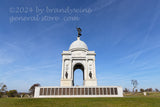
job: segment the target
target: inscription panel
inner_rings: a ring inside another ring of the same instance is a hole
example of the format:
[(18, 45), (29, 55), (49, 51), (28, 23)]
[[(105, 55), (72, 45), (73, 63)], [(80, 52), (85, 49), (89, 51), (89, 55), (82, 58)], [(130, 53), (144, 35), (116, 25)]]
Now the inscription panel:
[(103, 95), (103, 88), (100, 88), (100, 95)]
[(48, 88), (48, 95), (52, 94), (50, 93), (51, 89), (52, 88)]
[(85, 95), (88, 95), (88, 88), (85, 88)]
[(40, 95), (43, 95), (43, 88), (40, 88)]
[(51, 95), (54, 95), (54, 89), (56, 88), (52, 88)]
[(106, 88), (103, 88), (104, 94), (105, 95), (107, 95)]
[(44, 88), (44, 95), (48, 94), (47, 93), (47, 88)]
[(73, 92), (74, 94), (73, 89), (73, 88), (70, 88), (70, 95), (74, 95)]
[(116, 88), (111, 88), (99, 87), (101, 88), (97, 87), (99, 88), (94, 87), (90, 88), (92, 87), (78, 88), (80, 87), (76, 88), (78, 87), (74, 88), (40, 88), (39, 95), (118, 95), (118, 89)]
[(81, 88), (81, 95), (84, 95), (85, 93), (85, 89), (83, 88)]
[(115, 95), (119, 95), (118, 94), (117, 88), (114, 88), (115, 92)]
[(58, 88), (55, 88), (55, 95), (58, 95)]
[(67, 88), (67, 95), (70, 95), (69, 88)]
[(111, 90), (111, 95), (114, 95), (114, 92), (112, 87)]
[(107, 88), (107, 92), (109, 93), (106, 94), (110, 95), (110, 88)]
[(95, 88), (91, 89), (93, 90), (93, 95), (96, 95), (96, 89)]

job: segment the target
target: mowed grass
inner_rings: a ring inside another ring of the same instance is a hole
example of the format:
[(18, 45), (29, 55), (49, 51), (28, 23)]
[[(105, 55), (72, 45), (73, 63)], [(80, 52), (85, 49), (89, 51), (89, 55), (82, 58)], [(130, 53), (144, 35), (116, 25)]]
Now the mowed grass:
[(147, 97), (135, 96), (137, 97), (132, 97), (114, 98), (34, 98), (0, 98), (0, 107), (160, 107), (160, 97)]

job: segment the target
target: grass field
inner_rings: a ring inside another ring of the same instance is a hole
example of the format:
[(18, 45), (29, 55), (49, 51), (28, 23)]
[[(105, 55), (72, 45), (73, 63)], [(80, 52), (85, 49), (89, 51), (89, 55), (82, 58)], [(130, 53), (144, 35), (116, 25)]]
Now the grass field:
[(160, 107), (160, 97), (151, 97), (133, 96), (135, 97), (131, 97), (115, 98), (46, 98), (48, 99), (41, 98), (37, 99), (31, 98), (0, 98), (0, 107)]

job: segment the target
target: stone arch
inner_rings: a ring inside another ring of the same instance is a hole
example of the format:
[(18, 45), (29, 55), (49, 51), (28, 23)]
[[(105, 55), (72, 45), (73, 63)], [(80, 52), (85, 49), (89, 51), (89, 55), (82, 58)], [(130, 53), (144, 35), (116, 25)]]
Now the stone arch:
[[(85, 78), (84, 75), (85, 77), (84, 73), (85, 75), (84, 70), (85, 69), (83, 64), (79, 63), (76, 63), (73, 67), (73, 79), (72, 84), (74, 87), (74, 73), (76, 69), (80, 69), (82, 71), (83, 75), (83, 82)], [(84, 81), (83, 84), (84, 86)]]
[(76, 41), (73, 42), (70, 46), (69, 50), (67, 51), (63, 51), (62, 56), (62, 69), (61, 82), (61, 86), (72, 86), (76, 85), (73, 83), (75, 82), (74, 77), (76, 77), (76, 75), (74, 75), (75, 70), (80, 68), (83, 73), (83, 86), (97, 86), (96, 72), (95, 67), (95, 57), (96, 53), (93, 51), (88, 51), (88, 47), (87, 46), (84, 42), (80, 40), (80, 37), (78, 37)]

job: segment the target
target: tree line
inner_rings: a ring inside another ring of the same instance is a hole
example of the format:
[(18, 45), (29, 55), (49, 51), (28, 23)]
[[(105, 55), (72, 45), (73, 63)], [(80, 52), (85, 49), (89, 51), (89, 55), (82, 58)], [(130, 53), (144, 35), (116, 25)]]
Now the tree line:
[[(159, 89), (156, 88), (155, 89), (152, 89), (152, 88), (143, 89), (142, 87), (139, 91), (138, 91), (138, 89), (136, 89), (138, 85), (138, 81), (137, 80), (131, 80), (131, 83), (133, 87), (132, 91), (126, 88), (123, 90), (123, 92), (132, 92), (135, 93), (135, 92), (160, 92)], [(136, 90), (135, 89), (136, 89)]]
[[(30, 87), (28, 92), (25, 92), (21, 93), (23, 92), (19, 92), (16, 90), (9, 90), (8, 92), (7, 88), (7, 85), (6, 85), (2, 83), (0, 83), (0, 97), (5, 97), (3, 96), (8, 97), (24, 97), (25, 95), (29, 97), (33, 97), (34, 95), (35, 87), (37, 87), (41, 85), (38, 83), (34, 84)], [(123, 92), (134, 92), (132, 93), (139, 92), (160, 92), (160, 90), (156, 88), (155, 89), (149, 88), (146, 89), (140, 88), (140, 90), (136, 89), (138, 85), (138, 81), (136, 80), (131, 80), (131, 85), (134, 87), (132, 88), (134, 89), (130, 90), (126, 88), (124, 88)]]
[(8, 92), (7, 87), (8, 86), (2, 83), (0, 83), (0, 98), (3, 97), (22, 97), (26, 96), (29, 97), (33, 97), (34, 95), (35, 86), (36, 87), (41, 85), (38, 83), (34, 84), (30, 87), (29, 92), (19, 92), (16, 90), (9, 90)]
[[(155, 89), (151, 88), (147, 88), (147, 89), (140, 88), (139, 90), (137, 89), (133, 92), (160, 92), (160, 90), (156, 88)], [(124, 88), (123, 92), (132, 92), (134, 91), (127, 89), (129, 88)]]

